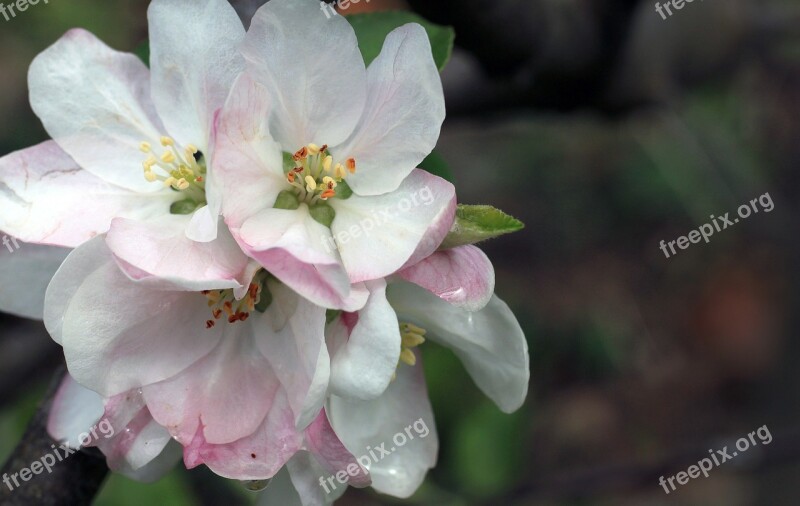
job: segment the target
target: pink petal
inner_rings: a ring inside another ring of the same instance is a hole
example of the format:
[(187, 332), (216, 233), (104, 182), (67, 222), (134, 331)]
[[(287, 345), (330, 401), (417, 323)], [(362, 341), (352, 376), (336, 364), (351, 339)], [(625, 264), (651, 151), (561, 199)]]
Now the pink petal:
[(453, 305), (469, 311), (477, 311), (486, 306), (494, 293), (495, 279), (493, 265), (486, 255), (477, 247), (469, 245), (442, 251), (438, 251), (421, 261), (398, 272), (399, 277), (422, 287)]
[(183, 215), (169, 215), (152, 222), (115, 219), (105, 241), (128, 276), (137, 281), (144, 281), (155, 286), (164, 286), (196, 291), (235, 288), (250, 284), (244, 277), (249, 260), (224, 226), (220, 228), (218, 238), (211, 242), (195, 242), (186, 237), (186, 228), (191, 217)]
[(325, 411), (323, 410), (312, 424), (305, 430), (306, 447), (316, 458), (321, 465), (333, 475), (342, 471), (348, 474), (347, 484), (359, 488), (367, 487), (372, 483), (368, 472), (359, 465), (355, 457), (348, 451), (331, 426)]
[(214, 473), (227, 478), (241, 480), (262, 480), (272, 478), (300, 448), (302, 443), (302, 436), (295, 428), (294, 415), (284, 391), (280, 389), (272, 393), (264, 392), (272, 406), (268, 415), (258, 429), (252, 434), (233, 443), (216, 445), (206, 442), (200, 427), (191, 443), (184, 450), (184, 464), (190, 469), (205, 463)]

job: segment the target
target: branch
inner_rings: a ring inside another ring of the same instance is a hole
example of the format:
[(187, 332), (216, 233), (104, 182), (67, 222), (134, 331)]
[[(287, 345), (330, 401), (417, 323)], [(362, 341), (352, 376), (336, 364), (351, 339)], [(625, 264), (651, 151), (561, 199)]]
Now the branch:
[[(0, 484), (0, 504), (7, 506), (77, 506), (90, 505), (101, 487), (108, 472), (105, 459), (94, 449), (75, 452), (53, 466), (49, 474), (43, 468), (38, 475), (34, 475), (26, 482), (19, 477), (20, 471), (39, 461), (48, 454), (53, 455), (53, 445), (59, 446), (47, 433), (46, 426), (53, 398), (65, 374), (65, 369), (62, 365), (57, 371), (45, 397), (31, 421), (21, 441), (12, 453), (2, 470), (3, 478), (8, 477), (8, 481)], [(14, 487), (11, 477), (16, 473), (20, 487)]]

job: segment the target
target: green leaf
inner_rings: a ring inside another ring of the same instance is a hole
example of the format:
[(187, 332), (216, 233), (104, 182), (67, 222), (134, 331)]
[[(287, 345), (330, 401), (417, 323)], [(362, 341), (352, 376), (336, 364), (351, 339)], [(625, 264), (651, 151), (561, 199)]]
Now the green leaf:
[(437, 152), (433, 152), (420, 163), (420, 168), (432, 174), (440, 177), (452, 183), (456, 182), (454, 176), (449, 166), (443, 158)]
[(356, 33), (361, 51), (366, 64), (368, 65), (379, 55), (386, 37), (392, 30), (409, 23), (418, 23), (426, 29), (429, 37), (435, 62), (440, 71), (444, 68), (451, 56), (455, 38), (455, 33), (452, 27), (441, 26), (430, 22), (413, 13), (404, 11), (385, 11), (351, 15), (346, 17), (353, 27)]
[(140, 44), (133, 50), (133, 54), (137, 55), (149, 68), (150, 50), (149, 45), (149, 41), (146, 40)]
[(524, 224), (515, 218), (491, 206), (485, 205), (458, 205), (455, 221), (451, 230), (439, 249), (446, 249), (476, 243), (518, 231), (524, 228)]

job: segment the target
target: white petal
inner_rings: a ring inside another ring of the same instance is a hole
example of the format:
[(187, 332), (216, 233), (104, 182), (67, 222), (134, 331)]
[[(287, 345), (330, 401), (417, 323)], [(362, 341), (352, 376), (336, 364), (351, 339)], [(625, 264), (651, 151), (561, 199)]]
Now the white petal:
[(260, 351), (269, 361), (287, 392), (292, 409), (295, 413), (298, 428), (303, 429), (315, 419), (322, 408), (327, 391), (330, 362), (325, 344), (324, 328), (326, 316), (325, 309), (314, 305), (297, 295), (284, 285), (272, 281), (268, 286), (274, 300), (265, 314), (267, 320), (271, 322), (274, 331), (263, 335), (257, 344)]
[(72, 29), (52, 46), (37, 56), (30, 67), (29, 76), (30, 101), (33, 109), (52, 138), (85, 170), (106, 181), (131, 190), (149, 192), (160, 189), (144, 179), (141, 163), (146, 157), (139, 148), (141, 141), (157, 141), (164, 130), (151, 102), (148, 68), (136, 56), (112, 50), (88, 32), (80, 29)]
[(356, 158), (358, 171), (347, 179), (356, 194), (364, 195), (378, 195), (395, 190), (401, 183), (436, 146), (445, 116), (445, 105), (441, 79), (432, 55), (429, 38), (424, 28), (417, 24), (409, 24), (396, 29), (388, 35), (381, 53), (368, 69), (368, 97), (364, 112), (354, 133), (343, 145), (331, 150), (337, 159)]
[[(150, 62), (152, 73), (153, 100), (168, 132), (183, 144), (192, 143), (204, 150), (208, 147), (215, 111), (224, 104), (234, 80), (244, 68), (244, 62), (237, 49), (244, 37), (245, 30), (235, 11), (226, 0), (153, 0), (148, 10), (150, 45)], [(203, 153), (209, 158), (211, 153)]]
[(293, 152), (309, 143), (336, 145), (342, 142), (350, 135), (363, 111), (366, 95), (366, 71), (354, 31), (347, 21), (339, 15), (327, 20), (317, 1), (272, 0), (258, 10), (253, 19), (242, 48), (248, 67), (258, 81), (268, 88), (275, 102), (275, 110), (271, 122), (273, 134), (286, 152)]
[(341, 397), (368, 400), (378, 397), (386, 390), (394, 374), (398, 364), (401, 350), (401, 339), (397, 317), (386, 297), (386, 283), (382, 280), (367, 283), (371, 293), (366, 306), (358, 312), (358, 321), (350, 333), (349, 340), (335, 352), (331, 365), (331, 393)]
[[(161, 291), (150, 290), (129, 280), (116, 265), (109, 251), (105, 261), (101, 263), (80, 283), (66, 275), (59, 277), (66, 286), (78, 286), (63, 316), (62, 343), (70, 372), (78, 382), (108, 397), (169, 378), (209, 353), (221, 338), (221, 332), (218, 328), (207, 330), (204, 325), (210, 314), (205, 297), (198, 293)], [(81, 246), (70, 254), (62, 267), (63, 272), (75, 275), (83, 274), (83, 255), (95, 256), (94, 247)], [(59, 322), (55, 321), (47, 326), (57, 328)], [(55, 286), (50, 289), (61, 293), (63, 289)]]
[[(109, 260), (109, 253), (103, 237), (98, 237), (81, 246), (79, 253), (70, 256), (70, 262), (60, 262), (51, 276), (52, 281), (48, 280), (49, 286), (45, 283), (46, 293), (43, 299), (44, 303), (43, 315), (44, 323), (49, 333), (55, 342), (62, 345), (62, 329), (64, 316), (77, 290), (84, 282), (88, 276)], [(64, 253), (64, 259), (69, 252)]]
[(54, 141), (47, 141), (38, 145), (7, 155), (0, 160), (0, 206), (4, 210), (0, 215), (0, 229), (26, 241), (69, 247), (75, 247), (99, 234), (105, 233), (114, 217), (146, 218), (168, 214), (170, 205), (176, 198), (169, 191), (141, 194), (110, 184), (82, 169)]
[[(380, 398), (370, 401), (350, 401), (334, 396), (330, 399), (328, 411), (333, 426), (347, 447), (357, 458), (362, 465), (368, 464), (373, 488), (380, 492), (402, 498), (407, 498), (415, 492), (422, 482), (428, 470), (435, 465), (438, 451), (438, 441), (432, 409), (428, 397), (421, 362), (414, 367), (403, 365), (398, 369), (397, 378)], [(391, 452), (387, 457), (378, 448)]]
[(224, 107), (217, 116), (213, 158), (209, 175), (213, 181), (212, 187), (219, 190), (222, 210), (228, 224), (233, 230), (238, 230), (245, 221), (263, 209), (271, 209), (280, 191), (288, 187), (283, 170), (283, 160), (280, 146), (271, 138), (268, 122), (271, 112), (271, 99), (266, 88), (254, 82), (247, 72), (237, 80)]
[(62, 442), (72, 448), (79, 448), (80, 444), (79, 439), (80, 434), (88, 432), (101, 418), (104, 412), (104, 400), (99, 394), (80, 385), (68, 374), (64, 378), (54, 398), (48, 419), (47, 428), (48, 434), (58, 442)]
[(449, 304), (421, 287), (403, 282), (391, 284), (388, 290), (388, 298), (402, 320), (406, 319), (428, 330), (426, 337), (452, 348), (461, 360), (479, 388), (505, 412), (513, 412), (521, 406), (527, 394), (530, 375), (528, 345), (522, 330), (512, 312), (502, 300), (494, 296), (484, 309), (472, 313)]
[(0, 311), (31, 319), (43, 319), (45, 295), (49, 283), (57, 270), (69, 253), (69, 249), (50, 246), (44, 246), (24, 243), (0, 232)]
[(396, 272), (413, 258), (422, 258), (434, 252), (451, 228), (456, 206), (455, 189), (449, 182), (420, 170), (415, 170), (396, 191), (381, 196), (365, 197), (354, 195), (345, 200), (331, 198), (331, 206), (337, 211), (331, 229), (344, 265), (353, 283), (385, 277)]

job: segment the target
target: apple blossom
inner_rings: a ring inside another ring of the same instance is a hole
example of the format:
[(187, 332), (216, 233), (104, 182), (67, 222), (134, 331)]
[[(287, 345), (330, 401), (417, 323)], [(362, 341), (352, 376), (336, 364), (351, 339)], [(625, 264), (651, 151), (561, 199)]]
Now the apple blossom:
[[(427, 34), (421, 26), (412, 23), (390, 32), (380, 56), (366, 68), (353, 29), (345, 19), (321, 17), (315, 0), (272, 0), (256, 12), (241, 49), (248, 64), (217, 119), (218, 138), (213, 160), (223, 196), (223, 215), (240, 245), (265, 268), (302, 295), (326, 307), (343, 308), (351, 284), (379, 279), (434, 252), (450, 229), (455, 211), (455, 190), (450, 183), (415, 168), (434, 149), (445, 114), (442, 86)], [(432, 197), (421, 206), (420, 192)], [(404, 209), (403, 202), (416, 202), (415, 206)]]

